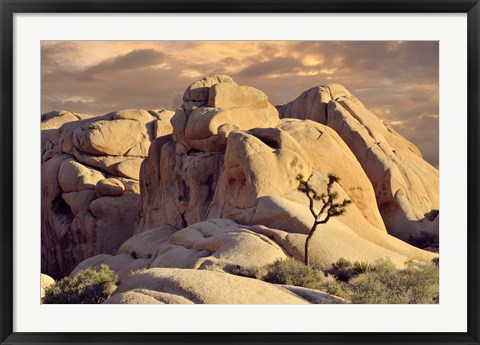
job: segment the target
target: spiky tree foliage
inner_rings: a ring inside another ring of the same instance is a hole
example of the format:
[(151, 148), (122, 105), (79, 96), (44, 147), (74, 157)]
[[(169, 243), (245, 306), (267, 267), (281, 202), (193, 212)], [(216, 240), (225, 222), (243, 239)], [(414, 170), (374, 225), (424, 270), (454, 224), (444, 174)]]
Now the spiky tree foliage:
[[(309, 209), (314, 218), (314, 222), (306, 239), (305, 246), (305, 254), (304, 261), (305, 265), (309, 266), (309, 243), (318, 226), (318, 225), (327, 223), (331, 218), (344, 214), (347, 206), (351, 203), (351, 200), (344, 199), (342, 202), (337, 202), (338, 193), (332, 191), (333, 183), (340, 181), (339, 177), (333, 174), (328, 174), (327, 192), (320, 194), (310, 186), (309, 181), (312, 175), (306, 180), (304, 180), (301, 174), (296, 177), (299, 182), (298, 190), (304, 193), (309, 198)], [(314, 204), (315, 201), (319, 201), (323, 204), (319, 211), (315, 211)]]

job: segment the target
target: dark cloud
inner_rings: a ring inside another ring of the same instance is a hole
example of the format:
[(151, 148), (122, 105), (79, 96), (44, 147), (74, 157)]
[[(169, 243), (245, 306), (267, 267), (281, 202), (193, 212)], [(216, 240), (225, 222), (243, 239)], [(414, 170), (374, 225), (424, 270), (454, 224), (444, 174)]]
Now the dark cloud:
[[(74, 43), (70, 42), (61, 42), (48, 45), (41, 44), (41, 67), (42, 73), (54, 71), (58, 72), (60, 71), (65, 72), (68, 70), (67, 67), (71, 68), (70, 57), (78, 52), (77, 47)], [(41, 41), (44, 43), (49, 41)]]
[(93, 73), (103, 73), (115, 71), (120, 70), (129, 70), (141, 68), (159, 64), (163, 61), (165, 54), (161, 52), (151, 49), (142, 49), (140, 50), (134, 50), (124, 55), (119, 56), (102, 62), (89, 68), (85, 70), (86, 75)]
[(238, 73), (236, 74), (239, 76), (263, 76), (269, 74), (290, 73), (297, 70), (302, 65), (299, 61), (293, 58), (285, 57), (275, 58), (264, 62), (260, 62), (252, 64), (247, 67)]

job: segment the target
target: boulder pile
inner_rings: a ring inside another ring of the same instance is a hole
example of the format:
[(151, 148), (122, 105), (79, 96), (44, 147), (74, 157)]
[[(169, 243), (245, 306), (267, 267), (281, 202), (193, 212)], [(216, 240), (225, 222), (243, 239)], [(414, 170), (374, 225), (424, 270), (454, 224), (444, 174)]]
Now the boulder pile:
[[(252, 87), (239, 85), (228, 76), (218, 75), (204, 78), (193, 83), (185, 90), (182, 105), (175, 112), (165, 111), (124, 110), (101, 116), (67, 121), (49, 133), (42, 159), (42, 272), (57, 277), (106, 263), (120, 275), (121, 287), (106, 303), (308, 303), (312, 297), (318, 303), (337, 303), (330, 296), (304, 290), (277, 286), (230, 274), (240, 267), (263, 266), (288, 257), (303, 260), (305, 240), (314, 220), (309, 208), (308, 198), (297, 188), (299, 174), (309, 179), (309, 184), (320, 193), (325, 192), (329, 173), (341, 176), (332, 188), (339, 198), (353, 200), (344, 216), (333, 218), (319, 229), (312, 239), (310, 262), (320, 266), (329, 265), (340, 258), (369, 262), (388, 256), (399, 268), (408, 260), (429, 261), (437, 255), (412, 246), (401, 240), (425, 232), (438, 234), (438, 170), (424, 161), (416, 147), (383, 123), (341, 85), (328, 85), (310, 89), (288, 104), (274, 107), (263, 92)], [(318, 211), (323, 204), (317, 200), (313, 205)], [(228, 290), (237, 284), (242, 293)]]
[(42, 135), (44, 142), (42, 162), (42, 272), (56, 278), (67, 275), (81, 261), (94, 255), (102, 253), (114, 254), (123, 242), (133, 234), (139, 215), (140, 194), (139, 177), (140, 165), (147, 156), (150, 143), (158, 137), (171, 131), (170, 119), (174, 113), (166, 110), (148, 111), (135, 109), (116, 112), (97, 117), (89, 115), (76, 116), (68, 112), (53, 112), (42, 116)]

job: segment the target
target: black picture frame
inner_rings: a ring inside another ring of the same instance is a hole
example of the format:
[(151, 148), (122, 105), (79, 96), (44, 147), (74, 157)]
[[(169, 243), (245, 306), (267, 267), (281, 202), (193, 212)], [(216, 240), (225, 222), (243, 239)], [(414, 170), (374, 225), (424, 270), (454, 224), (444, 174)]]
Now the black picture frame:
[[(0, 344), (221, 344), (225, 343), (246, 344), (318, 344), (322, 343), (341, 344), (479, 344), (479, 235), (479, 217), (478, 206), (479, 186), (479, 94), (479, 57), (480, 7), (479, 0), (407, 0), (399, 1), (371, 0), (366, 1), (344, 0), (256, 0), (197, 0), (122, 0), (118, 1), (102, 0), (69, 1), (65, 0), (0, 0), (1, 26), (0, 58), (1, 68), (0, 101), (1, 105), (0, 126), (1, 134), (0, 155), (0, 217), (1, 221), (0, 242), (0, 319)], [(13, 166), (13, 17), (15, 13), (155, 13), (225, 13), (230, 12), (245, 13), (249, 12), (266, 13), (450, 13), (468, 13), (468, 185), (468, 282), (468, 299), (467, 332), (463, 333), (233, 333), (25, 333), (13, 332), (13, 234), (14, 228), (13, 211), (13, 182), (15, 178)]]

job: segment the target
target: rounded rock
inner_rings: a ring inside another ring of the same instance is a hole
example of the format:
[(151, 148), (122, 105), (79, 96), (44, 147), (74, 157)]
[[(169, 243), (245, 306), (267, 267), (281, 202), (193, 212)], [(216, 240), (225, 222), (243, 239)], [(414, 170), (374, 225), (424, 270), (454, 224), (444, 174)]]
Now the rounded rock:
[(104, 196), (117, 196), (123, 193), (125, 189), (125, 187), (123, 183), (119, 180), (115, 178), (108, 178), (98, 181), (98, 182), (95, 187), (96, 192), (101, 195)]

